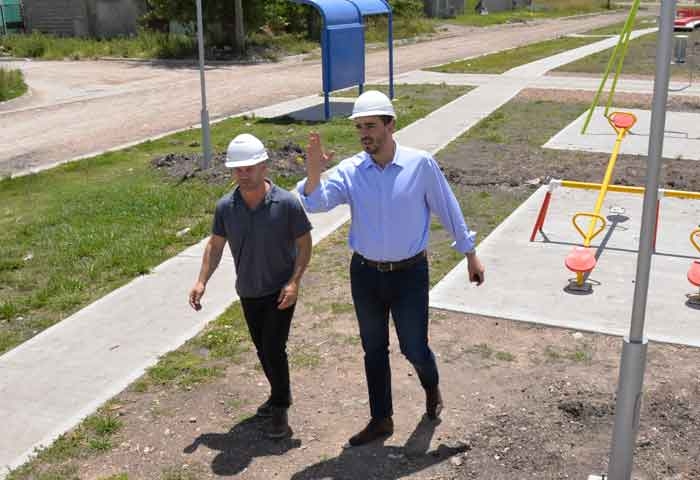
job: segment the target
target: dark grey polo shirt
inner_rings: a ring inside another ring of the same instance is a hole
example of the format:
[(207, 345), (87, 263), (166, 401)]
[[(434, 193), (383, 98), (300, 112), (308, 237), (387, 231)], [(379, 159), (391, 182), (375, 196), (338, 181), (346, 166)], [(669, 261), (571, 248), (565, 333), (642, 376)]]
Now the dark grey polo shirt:
[(278, 292), (289, 280), (293, 274), (297, 251), (295, 240), (310, 231), (312, 227), (300, 202), (293, 194), (272, 184), (265, 198), (254, 210), (250, 210), (243, 199), (238, 188), (221, 198), (216, 205), (212, 233), (227, 239), (235, 264), (237, 274), (236, 289), (241, 298), (257, 298)]

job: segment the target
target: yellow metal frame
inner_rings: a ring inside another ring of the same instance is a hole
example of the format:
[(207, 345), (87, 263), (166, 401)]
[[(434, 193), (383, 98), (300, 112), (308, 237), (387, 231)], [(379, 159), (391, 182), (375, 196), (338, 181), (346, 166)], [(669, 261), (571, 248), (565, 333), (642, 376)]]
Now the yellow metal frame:
[[(668, 197), (680, 198), (685, 199), (700, 200), (700, 192), (694, 192), (677, 190), (662, 189), (658, 190), (663, 193), (663, 196)], [(563, 180), (560, 183), (562, 187), (571, 188), (595, 190), (600, 189), (602, 185), (598, 183)], [(613, 184), (608, 186), (608, 191), (617, 192), (637, 194), (644, 194), (645, 188), (636, 186), (626, 186)]]
[(700, 244), (699, 244), (697, 239), (696, 238), (700, 233), (700, 228), (693, 230), (690, 235), (690, 241), (693, 246), (700, 252)]
[[(596, 236), (604, 230), (606, 226), (606, 222), (605, 218), (600, 215), (592, 213), (584, 212), (580, 212), (573, 215), (572, 222), (575, 228), (584, 239), (584, 246), (587, 247), (590, 245), (590, 241)], [(584, 233), (582, 228), (578, 224), (576, 220), (580, 217), (591, 217), (596, 220), (600, 220), (602, 224), (598, 230), (593, 230), (597, 222), (595, 220), (590, 222), (588, 234)]]
[[(594, 237), (600, 233), (605, 227), (605, 220), (600, 214), (601, 208), (610, 185), (610, 181), (620, 149), (622, 141), (628, 132), (636, 123), (637, 119), (635, 115), (627, 112), (611, 112), (606, 118), (617, 134), (617, 136), (613, 150), (607, 166), (603, 181), (599, 188), (599, 194), (594, 209), (593, 213), (583, 212), (579, 212), (571, 219), (574, 226), (584, 239), (583, 246), (588, 247)], [(613, 121), (613, 117), (618, 114), (631, 116), (633, 119), (632, 125), (627, 128), (618, 128)], [(592, 217), (592, 219), (586, 235), (576, 222), (576, 219), (582, 216)], [(599, 218), (603, 224), (601, 228), (596, 230), (596, 225)]]

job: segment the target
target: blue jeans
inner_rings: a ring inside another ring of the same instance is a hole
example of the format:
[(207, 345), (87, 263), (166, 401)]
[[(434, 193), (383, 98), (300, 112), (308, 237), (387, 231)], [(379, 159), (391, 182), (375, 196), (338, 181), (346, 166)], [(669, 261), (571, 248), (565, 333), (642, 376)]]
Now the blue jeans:
[(389, 333), (388, 318), (390, 312), (393, 319), (402, 353), (416, 370), (422, 386), (426, 389), (438, 386), (439, 378), (435, 357), (428, 345), (428, 294), (429, 286), (428, 263), (426, 258), (409, 267), (398, 271), (382, 272), (366, 264), (360, 256), (354, 254), (350, 266), (352, 296), (358, 321), (363, 350), (371, 414), (372, 418), (379, 419), (393, 416), (389, 354)]

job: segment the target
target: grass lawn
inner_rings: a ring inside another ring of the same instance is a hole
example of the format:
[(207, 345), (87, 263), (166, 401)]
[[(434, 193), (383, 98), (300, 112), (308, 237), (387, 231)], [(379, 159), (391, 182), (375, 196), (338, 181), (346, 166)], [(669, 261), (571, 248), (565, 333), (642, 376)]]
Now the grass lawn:
[(4, 68), (0, 68), (0, 102), (12, 99), (23, 95), (27, 90), (27, 86), (24, 81), (23, 75), (20, 70), (9, 70)]
[(500, 74), (512, 68), (588, 44), (601, 40), (596, 38), (570, 38), (566, 37), (532, 44), (491, 54), (430, 68), (425, 70), (447, 73), (485, 73)]
[[(653, 33), (630, 41), (621, 75), (628, 75), (653, 76), (655, 72), (655, 63), (656, 47), (658, 35)], [(586, 73), (603, 74), (613, 50), (609, 49), (557, 68), (554, 72)], [(672, 64), (671, 69), (671, 76), (679, 79), (688, 78), (690, 62), (683, 65)], [(692, 47), (689, 41), (688, 52), (688, 58), (692, 55)], [(696, 54), (692, 59), (696, 66), (699, 59)]]
[[(67, 37), (60, 37), (39, 33), (0, 36), (0, 47), (6, 50), (13, 56), (23, 58), (39, 58), (47, 60), (72, 59), (70, 60), (91, 59), (103, 57), (176, 59), (196, 57), (197, 48), (196, 39), (183, 34), (168, 34), (143, 30), (137, 36), (111, 39), (94, 39)], [(273, 35), (256, 32), (248, 36), (249, 55), (275, 60), (283, 56), (312, 52), (320, 47), (319, 43), (306, 37), (306, 35), (286, 33)], [(436, 21), (424, 18), (403, 18), (399, 17), (394, 19), (394, 39), (409, 38), (434, 33)], [(383, 16), (368, 19), (365, 37), (367, 43), (385, 42), (387, 38), (387, 21)]]
[(13, 34), (0, 37), (0, 46), (16, 57), (27, 58), (39, 58), (49, 60), (71, 59), (75, 60), (102, 57), (155, 58), (179, 58), (192, 57), (196, 51), (196, 40), (183, 35), (143, 31), (134, 37), (117, 38), (106, 40), (91, 39), (72, 37), (58, 37), (41, 33), (23, 34)]
[(453, 19), (449, 19), (448, 22), (464, 25), (479, 26), (488, 26), (498, 24), (522, 22), (540, 18), (555, 18), (595, 12), (607, 11), (609, 6), (615, 7), (606, 0), (532, 0), (532, 7), (498, 12), (490, 12), (486, 15), (480, 15), (475, 12), (476, 0), (466, 0), (465, 7), (465, 13)]
[[(155, 266), (208, 235), (214, 204), (228, 187), (210, 185), (196, 179), (180, 182), (165, 177), (150, 166), (151, 159), (173, 152), (194, 152), (199, 150), (200, 130), (191, 130), (124, 150), (69, 164), (34, 175), (0, 181), (0, 354), (10, 349), (139, 275), (146, 274)], [(296, 123), (289, 118), (269, 119), (235, 118), (216, 124), (212, 129), (213, 150), (223, 152), (231, 138), (242, 132), (250, 132), (262, 139), (269, 148), (280, 148), (290, 141), (304, 146), (310, 129), (318, 129), (327, 145), (333, 144), (339, 159), (358, 150), (356, 135), (345, 119), (335, 119), (327, 123)], [(396, 93), (400, 128), (422, 117), (466, 92), (469, 87), (398, 86)], [(291, 177), (276, 178), (272, 170), (273, 180), (288, 188), (299, 179)], [(187, 228), (192, 230), (178, 237), (177, 232)]]
[[(556, 39), (535, 43), (503, 51), (433, 67), (426, 70), (447, 73), (485, 73), (500, 74), (512, 68), (576, 48), (593, 43), (602, 39), (595, 37), (561, 37)], [(594, 35), (615, 35), (621, 31), (623, 23), (589, 31), (585, 34)], [(637, 19), (635, 28), (647, 28), (656, 24), (653, 19)], [(598, 53), (581, 61), (582, 62), (602, 54)], [(606, 63), (608, 53), (604, 54)]]

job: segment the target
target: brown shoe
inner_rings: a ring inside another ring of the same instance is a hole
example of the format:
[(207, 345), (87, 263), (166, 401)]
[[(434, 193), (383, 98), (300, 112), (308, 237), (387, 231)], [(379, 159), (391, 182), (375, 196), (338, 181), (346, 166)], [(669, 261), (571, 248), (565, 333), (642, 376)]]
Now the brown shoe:
[(437, 419), (440, 415), (443, 408), (443, 402), (440, 391), (439, 386), (435, 385), (437, 386), (427, 389), (426, 390), (426, 413), (429, 419)]
[(272, 407), (272, 413), (269, 426), (265, 433), (268, 438), (277, 440), (285, 438), (291, 437), (293, 433), (291, 428), (288, 423), (288, 419), (287, 408), (276, 407)]
[(371, 419), (367, 426), (361, 431), (349, 439), (349, 444), (352, 446), (359, 446), (373, 441), (380, 438), (385, 438), (390, 436), (393, 434), (394, 428), (392, 417), (387, 417), (382, 419)]

